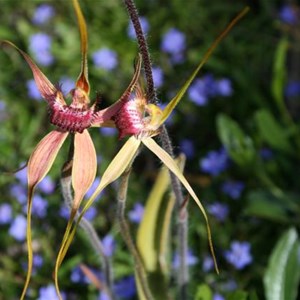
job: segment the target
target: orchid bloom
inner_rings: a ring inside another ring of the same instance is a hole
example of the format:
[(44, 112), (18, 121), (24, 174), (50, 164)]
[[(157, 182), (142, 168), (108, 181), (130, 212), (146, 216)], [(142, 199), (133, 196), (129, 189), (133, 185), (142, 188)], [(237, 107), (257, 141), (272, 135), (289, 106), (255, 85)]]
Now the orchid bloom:
[(70, 105), (66, 104), (64, 97), (60, 88), (53, 85), (41, 71), (30, 57), (11, 42), (2, 40), (2, 44), (14, 47), (23, 57), (26, 61), (31, 69), (38, 89), (42, 96), (46, 101), (48, 105), (49, 115), (50, 121), (56, 128), (43, 138), (32, 152), (28, 162), (28, 183), (27, 234), (28, 256), (28, 271), (26, 281), (21, 299), (24, 298), (30, 279), (32, 268), (31, 222), (31, 217), (32, 199), (35, 187), (48, 173), (61, 147), (69, 134), (74, 134), (74, 147), (72, 171), (72, 184), (74, 192), (73, 209), (71, 216), (73, 219), (85, 194), (89, 189), (95, 178), (97, 167), (96, 153), (93, 142), (87, 129), (93, 126), (111, 126), (113, 117), (127, 100), (137, 81), (142, 63), (138, 60), (135, 73), (131, 82), (119, 100), (114, 104), (109, 107), (102, 110), (98, 108), (99, 104), (97, 98), (94, 104), (90, 106), (89, 92), (90, 88), (88, 80), (87, 55), (87, 31), (85, 21), (77, 0), (73, 0), (73, 4), (75, 9), (79, 26), (81, 41), (81, 51), (82, 55), (81, 70), (80, 74), (76, 82), (76, 87), (69, 92), (72, 97), (72, 101)]
[(163, 149), (156, 143), (153, 137), (159, 134), (160, 128), (175, 108), (194, 79), (215, 48), (237, 22), (250, 10), (246, 7), (242, 12), (237, 15), (215, 41), (207, 51), (199, 65), (173, 99), (169, 103), (163, 111), (156, 104), (148, 104), (145, 93), (138, 83), (133, 98), (123, 103), (123, 107), (117, 112), (114, 118), (116, 127), (119, 131), (120, 138), (130, 135), (130, 137), (123, 146), (111, 162), (105, 171), (97, 188), (92, 196), (86, 202), (80, 215), (72, 229), (65, 233), (65, 238), (60, 250), (58, 257), (57, 266), (61, 264), (64, 257), (73, 238), (77, 227), (84, 214), (104, 188), (121, 176), (132, 163), (138, 151), (139, 147), (143, 144), (159, 158), (169, 170), (175, 174), (194, 200), (200, 209), (205, 219), (207, 230), (210, 249), (214, 260), (216, 271), (218, 271), (212, 243), (211, 233), (207, 215), (204, 208), (199, 199), (184, 176), (173, 158)]

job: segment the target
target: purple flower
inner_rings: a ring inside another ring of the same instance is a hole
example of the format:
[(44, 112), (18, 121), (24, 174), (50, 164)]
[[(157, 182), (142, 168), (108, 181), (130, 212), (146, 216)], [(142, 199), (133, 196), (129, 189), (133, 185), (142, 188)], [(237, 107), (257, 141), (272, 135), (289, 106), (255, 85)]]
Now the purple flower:
[(0, 100), (0, 112), (5, 112), (6, 108), (6, 103), (2, 100)]
[(208, 272), (213, 269), (214, 265), (214, 262), (211, 256), (208, 255), (204, 257), (202, 264), (202, 269), (204, 272)]
[(153, 78), (154, 84), (155, 87), (158, 88), (162, 86), (164, 81), (164, 75), (162, 69), (159, 67), (152, 67)]
[(251, 248), (251, 245), (247, 242), (232, 241), (231, 246), (230, 245), (230, 250), (225, 251), (225, 257), (228, 262), (233, 265), (236, 269), (240, 270), (251, 263), (253, 259), (252, 260), (252, 256), (250, 252)]
[[(144, 17), (142, 16), (138, 19), (140, 19), (141, 26), (144, 34), (146, 35), (148, 32), (150, 27), (149, 24), (148, 20)], [(134, 39), (136, 38), (136, 34), (132, 23), (131, 20), (128, 26), (127, 31), (128, 36), (132, 39)]]
[(222, 96), (226, 97), (231, 96), (233, 91), (232, 92), (232, 87), (231, 80), (226, 78), (223, 78), (215, 82), (216, 86), (216, 93), (220, 96)]
[(96, 67), (101, 68), (107, 70), (112, 70), (118, 65), (118, 61), (116, 52), (108, 48), (103, 48), (93, 53), (92, 56), (93, 61)]
[(12, 213), (13, 212), (12, 209), (11, 205), (7, 203), (4, 203), (0, 205), (0, 224), (7, 224), (11, 222), (13, 216)]
[[(192, 266), (198, 263), (198, 258), (193, 254), (192, 250), (188, 250), (186, 258), (187, 264), (188, 266)], [(176, 253), (173, 259), (172, 265), (174, 269), (178, 269), (180, 266), (180, 258), (178, 253)]]
[(228, 205), (217, 202), (213, 202), (215, 203), (209, 204), (207, 205), (207, 209), (210, 214), (214, 216), (217, 220), (221, 222), (225, 221), (228, 215), (229, 211)]
[(259, 152), (262, 159), (264, 160), (268, 160), (272, 158), (273, 157), (273, 153), (271, 149), (267, 148), (261, 148)]
[(47, 4), (40, 4), (36, 9), (34, 13), (34, 15), (32, 19), (32, 22), (37, 25), (41, 25), (47, 22), (54, 16), (55, 12), (53, 7)]
[(225, 299), (221, 294), (217, 293), (216, 292), (213, 296), (212, 300), (225, 300)]
[(88, 219), (86, 220), (91, 221), (96, 217), (97, 213), (97, 209), (93, 206), (89, 208), (84, 215), (85, 219)]
[(75, 283), (89, 283), (89, 280), (82, 271), (80, 267), (75, 267), (72, 271), (71, 273), (70, 280)]
[(103, 247), (104, 253), (106, 256), (110, 257), (114, 254), (115, 250), (116, 243), (114, 238), (111, 234), (107, 234), (102, 240)]
[(161, 50), (172, 55), (175, 55), (181, 53), (185, 50), (186, 46), (186, 40), (185, 36), (182, 32), (175, 28), (170, 28), (163, 36), (163, 37), (161, 45)]
[(29, 97), (35, 100), (41, 101), (42, 99), (41, 95), (37, 87), (34, 79), (31, 79), (26, 82), (27, 89), (27, 93)]
[[(58, 295), (57, 297), (55, 286), (53, 284), (49, 284), (51, 285), (45, 286), (40, 288), (39, 293), (39, 298), (36, 300), (59, 300)], [(64, 295), (62, 293), (62, 298), (65, 299), (66, 299)]]
[(203, 106), (207, 104), (208, 100), (208, 96), (207, 96), (205, 91), (204, 82), (200, 79), (196, 79), (191, 85), (188, 90), (188, 95), (190, 100), (196, 104), (200, 106)]
[(19, 184), (15, 184), (10, 187), (10, 193), (12, 197), (16, 198), (19, 203), (21, 204), (25, 204), (27, 200), (27, 192), (25, 187)]
[(297, 81), (293, 80), (288, 82), (286, 87), (285, 90), (285, 95), (288, 97), (295, 97), (300, 95), (300, 81)]
[(118, 132), (116, 128), (108, 127), (100, 127), (100, 131), (103, 136), (115, 136), (117, 133)]
[(33, 266), (34, 268), (38, 268), (42, 267), (42, 266), (44, 262), (43, 257), (39, 254), (35, 254), (33, 257)]
[(27, 226), (26, 222), (26, 218), (22, 215), (17, 215), (16, 217), (11, 224), (10, 228), (9, 229), (9, 234), (18, 241), (24, 241), (26, 236), (26, 226)]
[(33, 54), (36, 60), (39, 64), (44, 66), (48, 66), (53, 63), (54, 59), (51, 53), (50, 52), (51, 47), (52, 39), (49, 35), (39, 32), (41, 33), (37, 33), (30, 36), (30, 47), (29, 45), (30, 50)]
[(281, 20), (282, 21), (290, 25), (294, 25), (295, 24), (299, 21), (297, 13), (295, 9), (296, 8), (291, 5), (283, 5), (279, 12), (279, 17)]
[(193, 141), (188, 139), (184, 139), (180, 141), (180, 150), (185, 154), (188, 159), (193, 158), (195, 153), (195, 149)]
[(62, 76), (64, 77), (61, 77), (59, 83), (60, 81), (60, 84), (62, 91), (65, 96), (75, 87), (75, 81), (72, 79), (66, 76)]
[(69, 219), (70, 215), (70, 212), (68, 208), (64, 205), (63, 205), (60, 207), (59, 214), (62, 218)]
[[(88, 191), (87, 190), (86, 197), (89, 198), (91, 197), (98, 186), (100, 182), (100, 178), (98, 177), (96, 177), (92, 185)], [(104, 192), (101, 192), (97, 197), (96, 199), (100, 199)]]
[(243, 182), (239, 181), (233, 181), (229, 180), (225, 182), (224, 182), (221, 188), (222, 192), (230, 197), (234, 199), (236, 199), (240, 198), (240, 196), (245, 187), (245, 185)]
[(38, 186), (38, 190), (45, 194), (50, 194), (54, 192), (55, 188), (55, 184), (53, 180), (52, 180), (50, 176), (46, 176), (39, 184)]
[[(27, 186), (27, 167), (25, 167), (23, 168), (17, 172), (16, 171), (15, 176), (20, 182), (20, 183), (26, 186)], [(23, 163), (22, 165), (24, 165)]]
[(207, 156), (200, 160), (200, 167), (202, 171), (207, 173), (213, 176), (216, 176), (227, 169), (229, 164), (229, 158), (225, 149), (221, 148), (220, 150), (216, 151), (212, 151), (208, 152)]
[(134, 208), (130, 211), (129, 211), (128, 215), (129, 219), (130, 220), (134, 223), (135, 223), (139, 224), (141, 221), (143, 217), (144, 213), (144, 206), (140, 203), (138, 202), (134, 204)]
[[(48, 202), (39, 195), (37, 194), (36, 193), (33, 197), (32, 202), (32, 215), (34, 215), (40, 218), (41, 218), (45, 217), (47, 213), (48, 203)], [(25, 208), (24, 208), (25, 210), (27, 209)]]

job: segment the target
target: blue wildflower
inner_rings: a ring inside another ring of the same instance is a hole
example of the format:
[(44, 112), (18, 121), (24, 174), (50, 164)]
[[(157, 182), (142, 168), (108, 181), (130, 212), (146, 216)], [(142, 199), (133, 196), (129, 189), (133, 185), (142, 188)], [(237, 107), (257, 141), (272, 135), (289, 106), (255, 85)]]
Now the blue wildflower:
[(55, 184), (53, 180), (52, 180), (50, 176), (46, 176), (39, 184), (38, 186), (38, 190), (45, 194), (52, 194), (54, 192), (55, 188)]
[(191, 101), (200, 106), (203, 106), (207, 104), (208, 100), (208, 96), (206, 93), (205, 85), (204, 84), (203, 80), (199, 79), (196, 79), (190, 86), (188, 89), (188, 96)]
[(7, 224), (11, 222), (13, 216), (12, 212), (13, 213), (11, 205), (7, 203), (4, 203), (0, 205), (0, 224)]
[[(100, 183), (100, 178), (98, 177), (96, 177), (92, 185), (87, 192), (86, 195), (87, 198), (90, 198), (93, 194), (97, 187)], [(96, 199), (100, 199), (104, 192), (101, 192), (97, 197)]]
[(217, 220), (221, 222), (225, 221), (229, 213), (229, 209), (227, 205), (217, 202), (213, 202), (215, 203), (209, 204), (207, 205), (207, 209), (210, 214), (214, 216)]
[[(45, 286), (40, 288), (39, 292), (39, 296), (37, 300), (59, 300), (58, 295), (57, 297), (55, 286), (53, 284), (49, 284), (51, 285)], [(66, 299), (63, 293), (62, 294), (62, 298), (65, 299)]]
[(43, 198), (40, 195), (36, 194), (33, 196), (32, 203), (32, 214), (40, 218), (42, 218), (46, 216), (48, 207), (48, 202)]
[(36, 60), (40, 65), (47, 66), (51, 65), (53, 63), (54, 59), (50, 51), (51, 47), (52, 39), (50, 36), (45, 33), (37, 33), (30, 36), (30, 44), (29, 48)]
[(152, 67), (152, 70), (154, 85), (157, 89), (158, 88), (162, 86), (164, 81), (164, 75), (162, 69), (159, 67), (154, 67), (156, 66)]
[(244, 242), (234, 241), (231, 243), (230, 250), (225, 251), (225, 257), (228, 262), (233, 265), (236, 269), (241, 270), (252, 262), (252, 256), (250, 252), (251, 248), (251, 246), (248, 242)]
[(0, 112), (5, 112), (6, 107), (6, 103), (2, 100), (0, 100)]
[(287, 83), (285, 90), (285, 95), (288, 97), (295, 97), (300, 95), (300, 81), (292, 80)]
[(70, 278), (72, 282), (77, 283), (87, 283), (91, 282), (89, 280), (83, 272), (81, 268), (77, 266), (77, 267), (74, 268), (71, 272)]
[(55, 14), (54, 8), (50, 5), (46, 4), (42, 4), (37, 7), (34, 13), (32, 20), (33, 23), (37, 25), (41, 25), (47, 23)]
[(113, 256), (113, 255), (115, 251), (116, 243), (114, 238), (111, 234), (107, 234), (102, 240), (103, 250), (104, 250), (104, 254), (109, 257)]
[(38, 268), (42, 267), (42, 266), (44, 262), (44, 261), (43, 257), (39, 254), (34, 254), (33, 259), (33, 266), (34, 268)]
[(141, 221), (143, 217), (144, 213), (144, 207), (141, 203), (137, 202), (138, 203), (135, 203), (133, 208), (128, 214), (129, 220), (130, 220), (134, 223), (135, 223), (139, 224)]
[(27, 225), (26, 222), (26, 218), (22, 215), (18, 214), (11, 224), (10, 228), (9, 229), (9, 234), (18, 241), (24, 241), (26, 237), (26, 229)]
[[(198, 259), (195, 255), (194, 257), (193, 251), (189, 249), (186, 255), (186, 259), (187, 263), (188, 266), (192, 266), (198, 263)], [(176, 253), (173, 258), (172, 265), (174, 269), (178, 269), (180, 266), (180, 258), (178, 253)]]
[(27, 93), (29, 97), (35, 100), (41, 101), (42, 99), (42, 97), (37, 87), (34, 79), (31, 79), (26, 82), (27, 89)]
[[(140, 22), (143, 32), (145, 35), (149, 32), (149, 28), (150, 28), (148, 20), (144, 17), (142, 16), (139, 18)], [(131, 21), (130, 22), (128, 26), (127, 31), (128, 36), (132, 39), (135, 39), (136, 37), (135, 31), (133, 25)]]
[(291, 5), (287, 5), (289, 4), (282, 6), (282, 7), (279, 12), (279, 17), (281, 20), (282, 21), (290, 25), (294, 25), (299, 21), (297, 13), (295, 9), (296, 8)]
[(118, 65), (118, 61), (116, 52), (108, 48), (103, 48), (97, 51), (96, 51), (92, 54), (92, 58), (95, 66), (106, 70), (112, 70)]
[(174, 55), (181, 53), (185, 51), (186, 45), (186, 40), (185, 36), (182, 32), (175, 28), (170, 28), (163, 36), (163, 37), (161, 45), (161, 50), (169, 54)]
[(19, 181), (22, 185), (27, 186), (27, 167), (25, 167), (23, 168), (17, 172), (16, 171), (15, 176)]
[(116, 128), (108, 127), (100, 127), (100, 131), (103, 136), (115, 136), (118, 132)]
[(89, 208), (86, 212), (84, 216), (85, 218), (86, 219), (90, 221), (91, 221), (96, 217), (97, 213), (97, 209), (93, 206)]
[(10, 193), (12, 197), (16, 198), (19, 203), (23, 205), (24, 204), (26, 203), (27, 199), (27, 193), (26, 189), (23, 185), (17, 184), (15, 184), (10, 187)]
[(204, 272), (208, 272), (213, 269), (214, 265), (214, 262), (211, 256), (208, 255), (204, 257), (202, 264), (202, 269)]
[(263, 160), (267, 160), (272, 159), (273, 155), (273, 153), (271, 149), (265, 147), (265, 148), (260, 149), (259, 153), (261, 157)]
[(222, 185), (221, 189), (223, 193), (227, 195), (233, 199), (238, 199), (243, 191), (245, 187), (245, 185), (244, 183), (240, 181), (235, 181), (229, 180), (225, 182)]
[(217, 80), (215, 84), (216, 86), (216, 91), (217, 95), (225, 97), (231, 96), (233, 92), (232, 87), (231, 80), (226, 78), (222, 78), (222, 79)]
[(195, 149), (193, 141), (189, 139), (184, 139), (180, 141), (180, 148), (181, 152), (183, 152), (186, 156), (189, 159), (193, 158), (195, 154)]
[(213, 296), (212, 300), (225, 300), (225, 299), (221, 294), (217, 293), (216, 292)]
[(72, 79), (66, 76), (62, 76), (64, 77), (61, 77), (59, 82), (60, 82), (61, 89), (64, 95), (67, 95), (75, 86), (75, 81)]
[(70, 211), (63, 203), (61, 207), (60, 206), (59, 214), (62, 218), (67, 219), (69, 219), (70, 215)]
[(207, 173), (213, 176), (216, 176), (227, 169), (229, 164), (229, 158), (225, 149), (221, 148), (220, 150), (216, 151), (214, 150), (207, 153), (207, 156), (200, 160), (200, 166), (202, 171)]

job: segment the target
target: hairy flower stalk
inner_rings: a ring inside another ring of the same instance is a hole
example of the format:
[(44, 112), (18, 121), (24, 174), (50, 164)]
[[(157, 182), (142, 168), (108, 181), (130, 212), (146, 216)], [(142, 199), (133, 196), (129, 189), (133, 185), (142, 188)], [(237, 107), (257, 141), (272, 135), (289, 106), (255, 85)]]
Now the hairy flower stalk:
[[(87, 57), (87, 33), (86, 24), (77, 0), (72, 0), (75, 10), (80, 31), (82, 60), (81, 61), (81, 70), (75, 86), (70, 92), (72, 99), (71, 105), (67, 105), (62, 92), (59, 87), (52, 84), (29, 56), (10, 41), (1, 41), (1, 46), (9, 46), (14, 48), (21, 54), (28, 64), (33, 74), (36, 85), (41, 95), (47, 101), (50, 121), (56, 128), (43, 138), (33, 151), (28, 162), (28, 184), (27, 219), (28, 271), (21, 299), (24, 299), (29, 283), (32, 271), (33, 257), (31, 231), (31, 219), (32, 199), (36, 185), (46, 176), (53, 164), (60, 149), (70, 133), (74, 139), (74, 148), (72, 174), (71, 173), (73, 191), (74, 191), (72, 212), (67, 227), (66, 232), (68, 232), (79, 208), (82, 200), (95, 178), (97, 165), (96, 152), (92, 141), (87, 129), (91, 127), (108, 126), (112, 126), (113, 122), (112, 118), (128, 99), (136, 84), (139, 74), (141, 62), (139, 58), (136, 67), (136, 71), (130, 84), (118, 101), (109, 107), (99, 111), (99, 102), (97, 98), (93, 105), (90, 105), (89, 93), (90, 89), (88, 78)], [(56, 287), (58, 292), (57, 275), (57, 268), (55, 275), (56, 281)]]
[[(117, 179), (125, 172), (132, 163), (137, 154), (139, 148), (142, 144), (155, 154), (176, 177), (177, 177), (193, 199), (203, 214), (206, 225), (209, 245), (217, 273), (218, 270), (212, 242), (211, 232), (207, 216), (204, 207), (172, 157), (154, 141), (153, 137), (159, 134), (161, 127), (179, 102), (197, 74), (219, 43), (236, 23), (240, 19), (247, 13), (248, 8), (245, 8), (242, 12), (237, 15), (206, 52), (203, 59), (174, 98), (170, 102), (163, 111), (155, 104), (148, 104), (145, 93), (138, 83), (133, 98), (123, 103), (123, 106), (114, 117), (115, 124), (119, 131), (119, 136), (122, 137), (129, 135), (130, 137), (123, 146), (111, 162), (105, 171), (99, 184), (92, 196), (85, 204), (76, 222), (66, 236), (60, 250), (63, 259), (74, 237), (76, 230), (83, 215), (95, 200), (98, 195), (104, 188)], [(61, 258), (57, 264), (60, 265), (62, 261)]]

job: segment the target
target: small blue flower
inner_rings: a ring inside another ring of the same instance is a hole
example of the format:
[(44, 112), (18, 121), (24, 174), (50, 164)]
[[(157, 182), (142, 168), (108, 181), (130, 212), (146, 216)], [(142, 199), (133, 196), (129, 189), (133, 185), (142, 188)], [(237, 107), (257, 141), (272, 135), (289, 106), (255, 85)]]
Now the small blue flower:
[(100, 127), (100, 131), (103, 136), (115, 136), (118, 132), (116, 128), (108, 127)]
[(295, 9), (292, 5), (283, 5), (279, 12), (279, 17), (281, 20), (282, 21), (290, 25), (294, 25), (299, 21), (296, 10)]
[(66, 76), (62, 76), (64, 77), (61, 77), (59, 82), (60, 82), (61, 89), (64, 95), (66, 96), (75, 86), (75, 81), (72, 79)]
[(186, 156), (189, 159), (193, 158), (195, 154), (195, 149), (193, 141), (188, 139), (183, 139), (182, 141), (181, 139), (179, 146), (180, 144), (180, 149)]
[(35, 268), (39, 268), (43, 266), (44, 261), (43, 257), (39, 254), (34, 254), (33, 259), (33, 267)]
[(225, 300), (225, 299), (221, 294), (217, 293), (216, 293), (213, 295), (213, 299), (211, 300)]
[(116, 52), (108, 48), (103, 48), (97, 51), (96, 51), (92, 54), (92, 58), (95, 66), (106, 70), (113, 70), (118, 64), (118, 60)]
[(295, 97), (300, 95), (300, 81), (292, 80), (287, 83), (285, 90), (285, 95), (288, 97)]
[(232, 241), (231, 246), (230, 245), (230, 250), (225, 251), (225, 257), (228, 262), (233, 265), (236, 269), (241, 270), (252, 262), (252, 256), (250, 252), (251, 248), (251, 245), (247, 242)]
[(37, 25), (41, 25), (47, 23), (55, 14), (54, 8), (51, 6), (47, 4), (40, 4), (36, 9), (34, 13), (34, 15), (32, 19), (32, 22)]
[[(48, 207), (48, 202), (43, 198), (40, 195), (36, 194), (33, 196), (32, 203), (32, 215), (34, 215), (40, 218), (42, 218), (46, 216)], [(27, 209), (25, 208), (24, 208), (25, 210)]]
[(204, 257), (202, 264), (202, 269), (204, 272), (208, 272), (213, 269), (214, 265), (214, 262), (211, 256), (208, 255)]
[(84, 215), (85, 219), (88, 219), (86, 220), (91, 221), (96, 217), (97, 213), (97, 209), (93, 206), (89, 208)]
[(69, 219), (70, 217), (70, 210), (64, 205), (63, 204), (60, 208), (59, 213), (60, 216), (65, 219)]
[(51, 47), (52, 39), (50, 36), (45, 33), (37, 33), (30, 36), (29, 47), (31, 52), (33, 53), (34, 57), (38, 63), (44, 66), (48, 66), (52, 64), (54, 60), (54, 58), (51, 53), (50, 51)]
[(9, 229), (9, 234), (18, 241), (24, 241), (26, 237), (26, 229), (27, 225), (26, 222), (26, 218), (22, 215), (17, 215), (16, 217), (11, 224), (10, 228)]
[(221, 222), (225, 221), (229, 213), (229, 209), (227, 205), (217, 202), (213, 202), (215, 203), (209, 204), (207, 205), (207, 209), (210, 214), (214, 216), (217, 220)]
[[(51, 285), (45, 286), (40, 288), (39, 293), (39, 298), (36, 300), (59, 300), (58, 295), (57, 297), (55, 286), (53, 284), (49, 284)], [(63, 293), (61, 298), (66, 299)]]
[(225, 149), (221, 148), (223, 149), (221, 149), (217, 151), (211, 151), (207, 153), (207, 156), (200, 160), (200, 167), (202, 171), (207, 173), (213, 176), (216, 176), (227, 169), (229, 164), (229, 158)]
[(2, 100), (0, 100), (0, 112), (5, 112), (6, 108), (6, 103)]
[(233, 199), (238, 199), (243, 191), (245, 187), (245, 185), (244, 183), (240, 181), (235, 181), (229, 180), (225, 182), (222, 185), (221, 189), (223, 193), (227, 195)]
[(54, 192), (55, 188), (55, 184), (53, 180), (52, 180), (50, 176), (46, 176), (39, 184), (38, 186), (38, 190), (45, 194), (52, 194)]
[(190, 86), (188, 89), (188, 95), (190, 100), (196, 104), (200, 106), (203, 106), (207, 104), (208, 100), (208, 96), (206, 93), (205, 85), (202, 79), (196, 79)]
[(70, 280), (75, 283), (89, 283), (89, 279), (87, 278), (83, 272), (80, 267), (78, 267), (78, 266), (74, 268), (71, 273)]
[(223, 78), (216, 81), (216, 91), (217, 95), (225, 97), (231, 96), (233, 92), (232, 87), (231, 80), (226, 78)]
[(22, 205), (26, 203), (27, 199), (27, 192), (26, 188), (22, 185), (18, 184), (15, 184), (10, 187), (10, 195), (16, 199)]
[(170, 28), (163, 36), (163, 37), (161, 45), (161, 50), (172, 55), (175, 55), (184, 51), (185, 51), (186, 45), (186, 40), (185, 36), (182, 32), (175, 28)]
[[(195, 255), (194, 257), (193, 251), (189, 249), (186, 255), (187, 255), (186, 258), (187, 264), (188, 266), (192, 266), (198, 263), (198, 259)], [(176, 253), (173, 259), (172, 264), (172, 265), (174, 269), (178, 269), (180, 266), (180, 258), (178, 253)]]
[(259, 153), (262, 159), (264, 160), (268, 160), (272, 159), (274, 154), (273, 153), (271, 149), (267, 148), (263, 148), (261, 149), (260, 149)]
[(164, 75), (162, 69), (159, 67), (154, 67), (156, 66), (152, 67), (152, 70), (154, 85), (157, 89), (158, 88), (162, 86), (164, 81)]
[(42, 99), (41, 95), (37, 87), (34, 79), (31, 79), (26, 82), (27, 89), (27, 93), (29, 97), (35, 100), (39, 101), (43, 100)]
[(116, 243), (114, 238), (111, 234), (107, 234), (102, 240), (103, 247), (104, 253), (105, 255), (109, 257), (113, 256), (113, 255), (115, 251)]
[[(142, 29), (144, 34), (145, 34), (146, 36), (149, 31), (149, 27), (150, 28), (148, 20), (144, 17), (142, 15), (139, 19), (141, 24)], [(132, 23), (130, 20), (130, 22), (127, 29), (127, 33), (128, 35), (131, 39), (135, 39), (136, 38), (136, 34)]]
[(144, 206), (140, 203), (138, 202), (134, 204), (134, 208), (130, 211), (129, 211), (128, 215), (129, 219), (130, 220), (134, 223), (135, 223), (139, 224), (141, 221), (143, 217), (144, 213)]
[(7, 203), (4, 203), (0, 205), (0, 224), (7, 224), (11, 222), (13, 216), (12, 212), (13, 213), (11, 205)]
[(16, 171), (15, 176), (19, 181), (22, 185), (27, 186), (27, 167), (25, 167), (23, 168), (17, 172)]
[[(87, 192), (86, 195), (87, 198), (90, 198), (93, 194), (96, 189), (100, 183), (100, 178), (98, 177), (96, 177), (92, 185)], [(96, 200), (99, 199), (100, 199), (104, 192), (102, 192), (97, 196)]]

